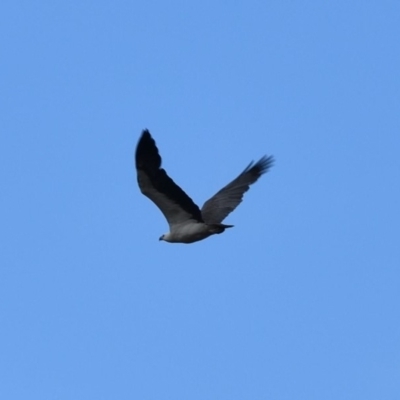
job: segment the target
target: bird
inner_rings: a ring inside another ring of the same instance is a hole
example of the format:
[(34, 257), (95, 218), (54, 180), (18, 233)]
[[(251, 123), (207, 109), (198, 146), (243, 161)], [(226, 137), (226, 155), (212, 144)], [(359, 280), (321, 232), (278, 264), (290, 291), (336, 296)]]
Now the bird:
[(161, 167), (162, 160), (155, 142), (148, 129), (143, 129), (137, 145), (135, 155), (135, 164), (137, 172), (137, 181), (141, 192), (157, 205), (168, 222), (170, 231), (162, 235), (158, 240), (173, 243), (183, 243), (187, 244), (199, 241), (215, 234), (221, 234), (228, 228), (232, 228), (233, 226), (221, 222), (241, 203), (244, 193), (249, 190), (250, 185), (254, 183), (265, 173), (270, 169), (274, 162), (274, 156), (264, 156), (256, 163), (252, 162), (233, 180), (205, 202), (201, 210), (195, 203), (168, 175), (166, 171)]

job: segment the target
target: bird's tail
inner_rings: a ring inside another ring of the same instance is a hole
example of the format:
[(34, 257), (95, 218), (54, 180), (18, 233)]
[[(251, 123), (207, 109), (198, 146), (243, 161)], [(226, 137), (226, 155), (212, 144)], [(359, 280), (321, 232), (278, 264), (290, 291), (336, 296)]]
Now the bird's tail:
[(209, 224), (207, 225), (211, 228), (211, 232), (214, 234), (219, 234), (223, 232), (226, 228), (230, 228), (234, 226), (232, 225), (228, 225), (220, 223), (212, 223), (214, 224)]

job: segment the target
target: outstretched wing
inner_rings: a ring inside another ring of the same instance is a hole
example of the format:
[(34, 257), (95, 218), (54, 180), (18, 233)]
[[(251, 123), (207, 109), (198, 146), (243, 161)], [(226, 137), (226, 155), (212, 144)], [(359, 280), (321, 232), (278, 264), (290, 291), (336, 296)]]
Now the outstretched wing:
[(146, 128), (142, 133), (136, 149), (135, 161), (136, 161), (137, 176), (139, 187), (142, 193), (155, 203), (164, 215), (171, 227), (191, 219), (201, 222), (203, 221), (199, 207), (191, 199), (167, 174), (165, 170), (161, 167), (161, 159), (154, 140), (151, 136), (149, 131)]
[(272, 156), (264, 156), (256, 163), (251, 162), (239, 176), (223, 188), (212, 197), (206, 201), (201, 210), (202, 216), (206, 223), (220, 223), (241, 203), (244, 193), (249, 190), (249, 186), (257, 181), (261, 175), (267, 172), (272, 165), (274, 160)]

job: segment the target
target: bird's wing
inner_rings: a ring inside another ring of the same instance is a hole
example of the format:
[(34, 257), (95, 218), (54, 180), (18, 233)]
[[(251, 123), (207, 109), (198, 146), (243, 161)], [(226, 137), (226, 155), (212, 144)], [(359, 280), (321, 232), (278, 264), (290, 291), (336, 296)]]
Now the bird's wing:
[(196, 221), (202, 222), (202, 216), (199, 208), (185, 192), (168, 176), (166, 172), (161, 166), (161, 158), (155, 143), (148, 130), (144, 130), (138, 143), (135, 156), (138, 184), (142, 193), (155, 203), (162, 212), (169, 223), (170, 227), (192, 219)]
[(206, 201), (201, 210), (203, 220), (207, 223), (220, 223), (241, 203), (244, 193), (249, 190), (249, 186), (257, 181), (260, 176), (269, 170), (272, 165), (274, 160), (272, 156), (264, 156), (256, 163), (251, 162), (239, 176), (223, 188), (212, 197)]

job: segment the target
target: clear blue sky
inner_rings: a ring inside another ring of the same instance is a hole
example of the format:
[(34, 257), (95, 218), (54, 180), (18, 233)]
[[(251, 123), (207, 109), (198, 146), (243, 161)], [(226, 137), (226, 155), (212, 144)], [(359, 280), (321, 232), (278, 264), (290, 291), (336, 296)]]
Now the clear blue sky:
[[(4, 1), (0, 7), (0, 177), (1, 183), (0, 210), (0, 399), (58, 400), (303, 399), (400, 399), (400, 3), (396, 1), (241, 1), (237, 2), (131, 1)], [(142, 128), (148, 128), (155, 137), (168, 173), (199, 205), (238, 174), (253, 159), (273, 153), (277, 164), (250, 189), (240, 207), (225, 220), (236, 228), (193, 245), (177, 245), (157, 241), (169, 229), (160, 211), (138, 191), (133, 160), (135, 147)]]

